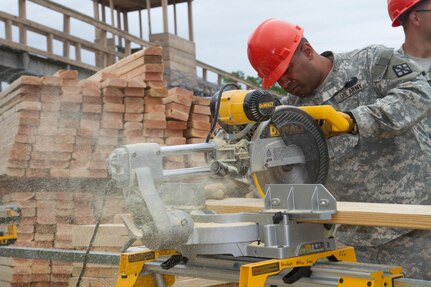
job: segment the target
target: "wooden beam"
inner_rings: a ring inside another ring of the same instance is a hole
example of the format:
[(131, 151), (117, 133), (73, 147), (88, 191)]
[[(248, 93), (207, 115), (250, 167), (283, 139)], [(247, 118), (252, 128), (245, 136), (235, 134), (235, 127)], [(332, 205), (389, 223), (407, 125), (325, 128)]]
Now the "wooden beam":
[(169, 32), (168, 19), (168, 4), (167, 0), (161, 0), (163, 13), (163, 31), (164, 33), (168, 33)]
[(173, 2), (174, 18), (174, 34), (177, 35), (178, 35), (177, 26), (177, 16), (176, 5), (176, 1), (174, 0)]
[(82, 63), (79, 63), (73, 60), (54, 54), (49, 54), (48, 52), (35, 48), (25, 45), (13, 42), (3, 39), (0, 38), (0, 45), (5, 45), (15, 49), (26, 51), (32, 53), (43, 56), (58, 61), (63, 62), (72, 66), (80, 67), (84, 69), (87, 69), (91, 71), (95, 71), (95, 72), (99, 70), (97, 67), (90, 65)]
[[(63, 33), (66, 35), (70, 35), (70, 16), (66, 15), (63, 15)], [(65, 38), (63, 41), (63, 56), (67, 58), (71, 57), (70, 56), (70, 51), (69, 53), (70, 48), (69, 45), (69, 41)]]
[(35, 3), (52, 10), (56, 11), (60, 13), (69, 15), (73, 18), (84, 22), (99, 28), (103, 30), (130, 40), (135, 43), (140, 44), (144, 44), (142, 45), (148, 46), (149, 43), (143, 40), (136, 36), (128, 34), (122, 31), (119, 31), (110, 25), (97, 21), (91, 17), (81, 13), (75, 11), (64, 6), (58, 4), (52, 1), (44, 0), (27, 0)]
[(132, 62), (137, 61), (140, 59), (138, 58), (143, 58), (145, 49), (143, 49), (139, 51), (122, 59), (114, 64), (111, 65), (102, 70), (88, 78), (88, 80), (93, 80), (97, 81), (101, 80), (102, 76), (102, 73), (111, 73), (114, 71), (119, 69)]
[[(26, 29), (24, 25), (20, 24), (19, 27), (19, 43), (22, 44), (26, 45), (27, 43), (27, 38)], [(19, 0), (19, 10), (18, 15), (20, 19), (26, 19), (26, 0)]]
[[(99, 9), (98, 0), (93, 0), (93, 10), (94, 18), (96, 21), (100, 21)], [(101, 35), (101, 30), (99, 28), (95, 27), (95, 39), (100, 39)]]
[(80, 43), (76, 43), (75, 48), (75, 59), (77, 62), (81, 62), (81, 51), (82, 47)]
[[(417, 205), (395, 204), (375, 203), (353, 202), (337, 202), (337, 212), (331, 220), (315, 221), (303, 221), (306, 222), (312, 222), (338, 224), (353, 225), (392, 227), (418, 229), (431, 230), (431, 205)], [(264, 205), (262, 199), (232, 198), (221, 200), (207, 200), (207, 208), (219, 213), (256, 212), (262, 210)]]
[(94, 19), (98, 21), (100, 20), (99, 11), (99, 9), (98, 0), (93, 0), (93, 9)]
[[(96, 52), (99, 50), (109, 53), (111, 52), (105, 47), (106, 45), (96, 48), (94, 47), (94, 43), (74, 36), (69, 34), (65, 34), (62, 32), (37, 23), (31, 21), (27, 19), (21, 19), (9, 14), (0, 11), (0, 18), (7, 19), (12, 21), (12, 23), (16, 23), (21, 24), (25, 26), (27, 30), (32, 31), (39, 34), (47, 36), (52, 33), (54, 39), (61, 41), (66, 39), (70, 42), (81, 43), (82, 46), (91, 51)], [(122, 56), (122, 53), (113, 53), (113, 55)]]
[[(142, 10), (139, 10), (139, 34), (141, 39), (143, 38), (143, 34), (142, 23)], [(142, 49), (142, 46), (141, 47)]]
[(110, 0), (109, 2), (110, 6), (111, 18), (111, 26), (114, 27), (115, 27), (114, 14), (114, 7), (113, 0)]
[[(119, 8), (117, 11), (117, 30), (121, 31), (122, 30), (121, 17), (121, 12)], [(122, 39), (119, 35), (118, 37), (118, 46), (123, 47), (122, 40)]]
[(107, 24), (106, 15), (106, 8), (107, 6), (103, 3), (101, 3), (102, 18), (102, 22), (103, 22)]
[(47, 36), (47, 52), (50, 54), (54, 53), (53, 52), (53, 44), (54, 38), (52, 33), (49, 33)]
[(12, 21), (8, 19), (8, 20), (5, 21), (5, 39), (8, 40), (12, 40)]
[(150, 0), (146, 0), (147, 17), (148, 19), (149, 34), (149, 38), (152, 33), (151, 24), (151, 14), (150, 12), (151, 8), (151, 4)]
[(207, 81), (207, 69), (203, 68), (202, 71), (202, 79), (205, 81)]
[(188, 0), (187, 4), (188, 8), (188, 16), (189, 34), (189, 39), (190, 41), (194, 41), (193, 21), (192, 4), (192, 0)]
[[(129, 33), (128, 20), (128, 13), (125, 11), (123, 11), (123, 15), (124, 31), (127, 31), (125, 32)], [(125, 56), (130, 55), (131, 53), (131, 44), (130, 40), (125, 39)]]

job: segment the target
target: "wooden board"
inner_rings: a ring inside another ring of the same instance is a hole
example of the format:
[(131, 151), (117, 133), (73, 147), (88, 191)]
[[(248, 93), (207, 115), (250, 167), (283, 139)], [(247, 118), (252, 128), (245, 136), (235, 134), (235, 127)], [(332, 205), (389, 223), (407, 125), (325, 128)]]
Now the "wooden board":
[(140, 58), (144, 56), (145, 49), (143, 49), (122, 59), (114, 64), (107, 67), (101, 70), (90, 77), (89, 76), (88, 80), (100, 81), (101, 79), (102, 73), (106, 73), (106, 72), (110, 73), (119, 70), (124, 73), (124, 72), (126, 68), (127, 71), (128, 67), (132, 66), (132, 68), (136, 68), (135, 63), (132, 63), (136, 61), (139, 65), (138, 66), (143, 64), (143, 60), (139, 60)]
[[(418, 229), (431, 230), (431, 205), (412, 205), (394, 204), (372, 203), (348, 202), (337, 202), (337, 213), (333, 215), (332, 220), (317, 221), (321, 223), (327, 223), (353, 225), (373, 226), (396, 227)], [(207, 208), (219, 213), (254, 212), (262, 210), (263, 206), (263, 199), (231, 198), (221, 200), (207, 200)], [(309, 222), (318, 222), (316, 221), (306, 221)]]

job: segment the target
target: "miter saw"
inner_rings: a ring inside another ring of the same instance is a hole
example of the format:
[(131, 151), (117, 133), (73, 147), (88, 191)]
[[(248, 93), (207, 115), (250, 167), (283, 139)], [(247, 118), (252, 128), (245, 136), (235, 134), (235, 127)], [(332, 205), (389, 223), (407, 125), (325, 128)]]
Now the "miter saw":
[[(123, 189), (132, 218), (123, 217), (124, 222), (129, 231), (130, 243), (138, 238), (151, 250), (147, 255), (134, 256), (154, 261), (160, 254), (160, 250), (169, 250), (162, 254), (173, 255), (160, 265), (166, 270), (181, 264), (192, 266), (205, 264), (213, 256), (227, 256), (231, 258), (254, 258), (252, 265), (246, 264), (241, 268), (240, 286), (262, 286), (268, 275), (277, 274), (288, 267), (293, 270), (283, 278), (284, 282), (293, 282), (307, 273), (318, 258), (329, 258), (334, 260), (355, 261), (354, 251), (350, 248), (336, 249), (334, 239), (326, 234), (324, 224), (297, 223), (302, 220), (330, 219), (336, 211), (336, 201), (322, 185), (327, 175), (328, 157), (325, 136), (319, 123), (335, 132), (347, 132), (350, 126), (348, 121), (330, 106), (306, 107), (299, 108), (283, 105), (266, 90), (222, 90), (213, 97), (211, 108), (214, 120), (210, 135), (217, 123), (220, 127), (213, 138), (209, 136), (206, 143), (174, 146), (160, 146), (154, 143), (147, 143), (126, 145), (113, 151), (108, 160), (109, 171), (117, 186)], [(260, 213), (214, 214), (205, 209), (205, 198), (199, 183), (181, 183), (181, 178), (210, 173), (224, 177), (250, 177), (264, 199), (265, 207)], [(208, 166), (170, 170), (163, 170), (163, 158), (185, 154), (205, 152)], [(137, 273), (120, 267), (119, 283), (137, 279)], [(264, 259), (276, 260), (270, 263), (258, 263)], [(297, 262), (290, 258), (301, 258)], [(137, 262), (128, 259), (123, 262)]]

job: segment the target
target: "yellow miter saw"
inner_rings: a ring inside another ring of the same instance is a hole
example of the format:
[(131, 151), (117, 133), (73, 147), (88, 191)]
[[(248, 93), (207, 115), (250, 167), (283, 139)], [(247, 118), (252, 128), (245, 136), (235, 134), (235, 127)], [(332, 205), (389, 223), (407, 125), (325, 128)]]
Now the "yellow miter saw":
[[(147, 143), (126, 145), (113, 151), (108, 160), (109, 172), (118, 187), (122, 188), (132, 219), (122, 218), (129, 231), (130, 242), (139, 238), (151, 251), (141, 258), (157, 259), (155, 251), (172, 250), (165, 254), (175, 254), (159, 265), (166, 271), (180, 265), (189, 269), (204, 267), (212, 271), (219, 263), (212, 261), (220, 259), (236, 270), (241, 264), (240, 286), (263, 286), (268, 276), (280, 273), (284, 269), (292, 269), (282, 280), (290, 283), (308, 274), (310, 267), (320, 258), (331, 258), (344, 261), (355, 261), (353, 248), (336, 249), (334, 239), (328, 236), (323, 224), (305, 223), (297, 224), (302, 220), (328, 220), (336, 211), (336, 200), (322, 185), (327, 175), (328, 157), (325, 137), (321, 125), (335, 133), (348, 131), (352, 124), (330, 106), (308, 107), (300, 108), (283, 105), (267, 91), (259, 90), (222, 90), (213, 97), (211, 108), (214, 119), (206, 143), (171, 146), (163, 146), (153, 143)], [(183, 177), (196, 179), (197, 174), (252, 178), (264, 199), (264, 209), (260, 212), (228, 214), (213, 214), (205, 209), (205, 195), (198, 183), (182, 182)], [(169, 170), (162, 169), (165, 158), (193, 153), (206, 153), (207, 166)], [(121, 274), (118, 284), (137, 280), (135, 268), (120, 266)], [(246, 263), (238, 263), (237, 258), (246, 258)], [(220, 127), (215, 131), (217, 122)], [(128, 257), (124, 261), (131, 263)]]

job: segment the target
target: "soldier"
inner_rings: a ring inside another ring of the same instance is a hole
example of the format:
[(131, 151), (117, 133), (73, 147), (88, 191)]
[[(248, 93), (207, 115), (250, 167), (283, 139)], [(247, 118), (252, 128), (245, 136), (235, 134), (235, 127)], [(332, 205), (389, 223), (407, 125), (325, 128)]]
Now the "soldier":
[[(251, 64), (263, 81), (263, 88), (268, 88), (276, 82), (289, 93), (289, 103), (295, 105), (331, 105), (337, 110), (345, 112), (351, 119), (351, 132), (328, 138), (330, 165), (325, 187), (339, 200), (346, 201), (407, 204), (431, 204), (429, 189), (431, 185), (431, 139), (421, 121), (431, 115), (431, 88), (424, 76), (421, 68), (404, 56), (394, 53), (392, 49), (376, 45), (340, 54), (328, 51), (319, 55), (304, 37), (302, 28), (282, 20), (270, 19), (260, 24), (248, 38), (248, 57)], [(431, 254), (423, 248), (431, 243), (431, 232), (425, 231), (376, 227), (340, 226), (337, 231), (337, 239), (345, 244), (355, 246), (359, 262), (402, 265), (406, 276), (421, 279), (431, 279), (431, 260)], [(326, 131), (329, 137), (331, 131)]]
[(391, 19), (393, 27), (397, 27), (402, 26), (405, 36), (405, 41), (398, 51), (399, 53), (404, 54), (413, 60), (423, 68), (426, 73), (426, 77), (429, 82), (431, 81), (431, 1), (427, 0), (388, 0), (388, 12)]

